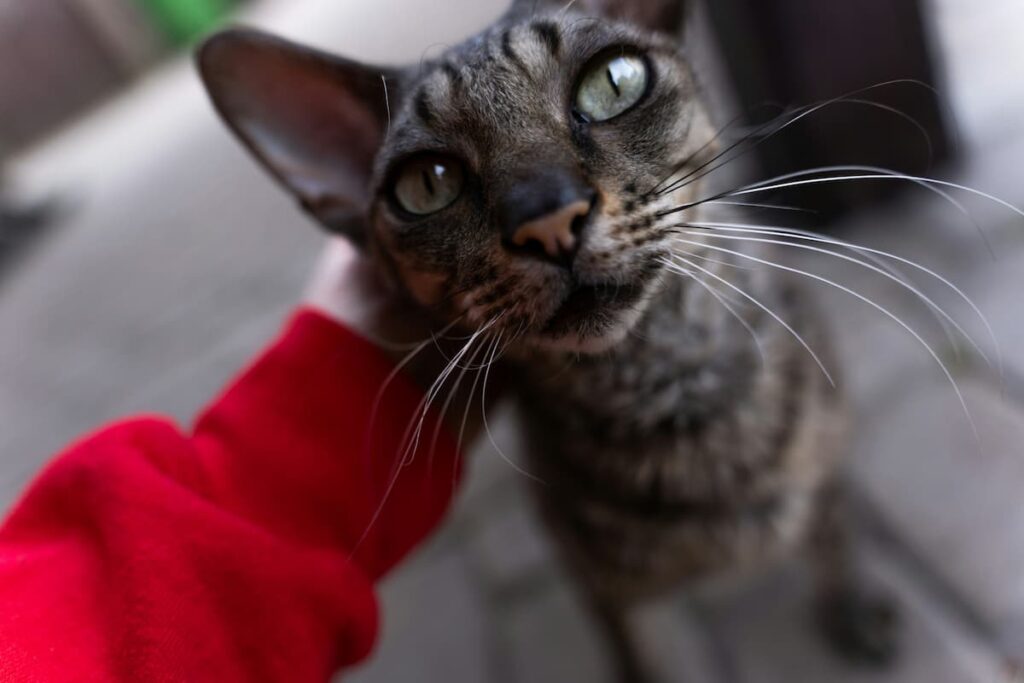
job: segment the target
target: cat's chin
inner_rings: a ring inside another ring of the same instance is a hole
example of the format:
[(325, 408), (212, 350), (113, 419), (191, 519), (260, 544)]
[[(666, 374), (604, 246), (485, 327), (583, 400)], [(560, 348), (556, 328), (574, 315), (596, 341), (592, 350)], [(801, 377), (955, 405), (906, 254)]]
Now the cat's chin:
[(567, 353), (591, 355), (607, 352), (625, 340), (631, 330), (641, 316), (641, 312), (630, 311), (614, 324), (610, 326), (602, 333), (592, 333), (584, 332), (570, 333), (560, 336), (552, 336), (542, 335), (534, 337), (531, 341), (535, 347), (541, 350), (556, 353)]
[(646, 307), (648, 288), (642, 285), (632, 286), (598, 287), (581, 287), (571, 294), (544, 327), (530, 337), (531, 345), (541, 350), (560, 353), (598, 354), (609, 350), (623, 341), (640, 319)]

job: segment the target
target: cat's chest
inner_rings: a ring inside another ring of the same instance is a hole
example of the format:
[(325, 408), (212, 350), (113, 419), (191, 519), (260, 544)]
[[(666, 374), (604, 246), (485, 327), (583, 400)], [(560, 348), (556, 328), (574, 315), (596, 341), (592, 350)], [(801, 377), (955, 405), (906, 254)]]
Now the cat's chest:
[(626, 506), (649, 505), (661, 510), (678, 509), (692, 515), (694, 510), (720, 506), (723, 500), (751, 499), (755, 503), (766, 490), (776, 490), (778, 468), (765, 445), (773, 442), (778, 422), (744, 426), (744, 416), (750, 409), (751, 384), (756, 382), (758, 367), (741, 356), (712, 355), (699, 360), (652, 349), (649, 358), (631, 357), (628, 362), (578, 366), (554, 380), (531, 388), (522, 405), (529, 426), (530, 457), (538, 475), (555, 489), (577, 491), (577, 496)]
[(788, 353), (777, 354), (767, 364), (745, 335), (706, 316), (687, 318), (683, 307), (674, 306), (655, 311), (637, 335), (611, 354), (523, 367), (524, 385), (522, 407), (528, 427), (530, 457), (547, 478), (590, 491), (604, 491), (611, 500), (656, 500), (664, 504), (689, 506), (696, 502), (739, 496), (756, 498), (766, 491), (776, 489), (780, 475), (780, 452), (795, 428), (801, 371)]

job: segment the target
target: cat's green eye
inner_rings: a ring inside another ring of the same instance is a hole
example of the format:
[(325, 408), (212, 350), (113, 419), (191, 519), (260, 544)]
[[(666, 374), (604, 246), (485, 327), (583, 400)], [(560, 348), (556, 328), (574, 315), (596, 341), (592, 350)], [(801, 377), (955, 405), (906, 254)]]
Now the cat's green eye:
[(435, 213), (449, 206), (460, 196), (464, 182), (462, 166), (455, 160), (433, 155), (413, 158), (402, 167), (396, 177), (393, 192), (395, 200), (402, 209), (411, 214), (421, 216)]
[(577, 112), (589, 121), (600, 122), (612, 119), (624, 113), (636, 105), (643, 97), (647, 90), (649, 78), (649, 70), (646, 60), (640, 56), (628, 54), (615, 54), (599, 60), (587, 69), (581, 80), (576, 94), (575, 105)]

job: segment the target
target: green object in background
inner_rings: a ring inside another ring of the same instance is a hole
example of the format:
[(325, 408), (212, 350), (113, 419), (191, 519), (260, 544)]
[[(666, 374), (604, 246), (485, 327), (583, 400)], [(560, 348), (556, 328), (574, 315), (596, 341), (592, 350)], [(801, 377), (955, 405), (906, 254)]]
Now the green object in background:
[(202, 36), (219, 23), (236, 4), (235, 0), (136, 0), (170, 42), (175, 45), (186, 44)]

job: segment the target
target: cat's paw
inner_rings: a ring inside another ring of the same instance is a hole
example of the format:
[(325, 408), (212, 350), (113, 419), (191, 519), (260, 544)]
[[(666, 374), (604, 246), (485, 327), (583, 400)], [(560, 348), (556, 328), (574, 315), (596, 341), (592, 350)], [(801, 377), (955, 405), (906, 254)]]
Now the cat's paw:
[(895, 603), (886, 596), (858, 591), (844, 591), (819, 599), (816, 605), (817, 623), (825, 638), (837, 654), (853, 663), (877, 667), (884, 667), (892, 664), (898, 655), (900, 635), (900, 618)]

